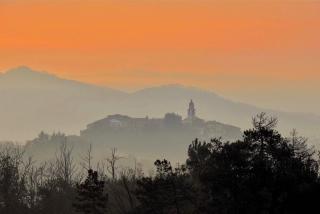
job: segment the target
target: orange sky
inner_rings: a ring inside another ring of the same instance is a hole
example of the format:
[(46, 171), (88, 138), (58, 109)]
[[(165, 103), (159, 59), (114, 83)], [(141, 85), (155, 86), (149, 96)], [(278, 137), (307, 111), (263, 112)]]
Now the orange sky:
[(316, 0), (227, 0), (220, 1), (206, 0), (40, 0), (0, 0), (0, 72), (23, 64), (38, 70), (45, 70), (63, 77), (116, 88), (131, 90), (148, 86), (172, 83), (178, 83), (210, 89), (239, 100), (257, 103), (264, 101), (257, 98), (258, 93), (271, 97), (272, 93), (281, 90), (280, 98), (285, 97), (294, 89), (294, 93), (303, 96), (319, 89), (320, 73), (320, 2)]

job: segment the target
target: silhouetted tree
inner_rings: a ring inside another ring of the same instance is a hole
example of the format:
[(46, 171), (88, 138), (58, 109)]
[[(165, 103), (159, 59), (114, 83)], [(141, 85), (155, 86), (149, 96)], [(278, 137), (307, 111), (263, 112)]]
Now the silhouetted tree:
[(45, 212), (49, 214), (66, 214), (73, 213), (73, 208), (72, 204), (76, 194), (75, 185), (75, 179), (76, 166), (72, 154), (72, 148), (68, 146), (66, 139), (63, 135), (59, 135), (58, 139), (59, 138), (63, 139), (57, 152), (55, 159), (47, 164), (45, 172), (47, 177), (41, 183), (39, 189), (39, 193), (41, 200), (39, 207), (41, 212)]
[(29, 170), (30, 165), (30, 161), (24, 162), (23, 157), (24, 151), (22, 147), (11, 144), (5, 144), (0, 146), (0, 213), (10, 213), (14, 214), (19, 213), (28, 213), (27, 204), (24, 198), (28, 197), (28, 193), (26, 187), (26, 176)]
[(299, 136), (294, 129), (288, 138), (283, 137), (276, 129), (277, 120), (262, 113), (252, 119), (253, 128), (244, 131), (241, 139), (234, 142), (225, 142), (219, 137), (206, 142), (195, 139), (188, 149), (188, 157), (185, 165), (172, 166), (170, 162), (164, 159), (155, 161), (156, 173), (152, 176), (144, 176), (141, 167), (136, 164), (134, 168), (120, 167), (117, 161), (121, 158), (116, 154), (116, 149), (112, 149), (110, 158), (96, 165), (99, 173), (91, 169), (93, 159), (90, 147), (82, 162), (83, 168), (89, 169), (87, 174), (82, 174), (72, 156), (72, 149), (67, 142), (65, 135), (58, 133), (51, 136), (41, 133), (35, 142), (47, 141), (60, 146), (53, 161), (41, 163), (36, 163), (26, 156), (23, 147), (12, 144), (0, 144), (0, 213), (21, 214), (73, 214), (77, 213), (94, 214), (107, 213), (118, 214), (129, 213), (150, 214), (186, 214), (190, 213), (203, 214), (211, 213), (232, 214), (280, 214), (309, 213), (316, 212), (320, 193), (319, 166), (319, 156), (312, 147), (306, 146), (307, 139)]
[(193, 177), (194, 182), (199, 179), (201, 189), (206, 191), (209, 201), (202, 206), (197, 207), (203, 212), (224, 213), (298, 213), (313, 206), (312, 199), (308, 200), (298, 200), (296, 196), (310, 194), (319, 188), (318, 179), (318, 164), (313, 155), (313, 151), (306, 149), (305, 142), (301, 141), (297, 138), (291, 141), (283, 137), (274, 129), (276, 125), (276, 119), (268, 117), (262, 113), (253, 119), (253, 128), (244, 132), (243, 140), (237, 141), (232, 143), (228, 142), (223, 142), (219, 139), (212, 140), (210, 144), (196, 141), (189, 147), (187, 164)]
[(107, 163), (107, 171), (111, 174), (113, 182), (115, 180), (116, 176), (117, 165), (117, 161), (119, 161), (119, 160), (124, 157), (122, 157), (118, 155), (117, 154), (117, 148), (111, 148), (111, 153), (110, 157), (109, 157), (106, 159)]
[(91, 169), (88, 170), (88, 175), (86, 179), (83, 183), (77, 185), (77, 192), (78, 194), (76, 198), (77, 201), (74, 204), (75, 209), (80, 213), (91, 214), (105, 214), (107, 210), (106, 207), (108, 198), (108, 194), (105, 193), (104, 188), (105, 182), (98, 179), (98, 173), (96, 172)]
[(157, 213), (161, 214), (168, 213), (192, 213), (192, 207), (190, 207), (190, 203), (185, 203), (191, 200), (191, 186), (189, 182), (189, 177), (184, 166), (178, 167), (180, 168), (173, 169), (169, 161), (165, 160), (158, 160), (154, 163), (157, 169), (157, 173), (155, 177), (145, 177), (137, 181), (138, 187), (136, 193), (139, 200), (141, 204), (138, 209), (139, 211), (138, 213)]

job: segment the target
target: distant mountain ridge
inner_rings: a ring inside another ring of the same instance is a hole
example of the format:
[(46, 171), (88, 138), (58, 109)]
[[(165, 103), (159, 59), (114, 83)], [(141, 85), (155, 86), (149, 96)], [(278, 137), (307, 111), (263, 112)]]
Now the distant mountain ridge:
[(63, 79), (52, 74), (48, 73), (44, 71), (35, 71), (25, 66), (21, 66), (16, 68), (11, 69), (4, 73), (0, 73), (0, 89), (10, 86), (13, 88), (34, 87), (36, 88), (40, 87), (49, 88), (55, 86), (55, 87), (60, 86), (67, 86), (76, 87), (78, 86), (84, 88), (90, 89), (101, 90), (105, 92), (121, 94), (127, 94), (121, 91), (109, 88), (96, 86), (93, 85), (72, 80)]
[(17, 140), (21, 141), (34, 138), (42, 130), (49, 132), (60, 131), (70, 134), (78, 134), (88, 124), (112, 114), (122, 114), (134, 117), (162, 117), (167, 112), (174, 112), (182, 115), (186, 115), (187, 102), (192, 98), (195, 102), (197, 115), (207, 120), (213, 120), (237, 126), (243, 129), (250, 127), (252, 116), (263, 111), (279, 118), (279, 130), (287, 134), (291, 129), (295, 128), (302, 134), (311, 138), (320, 136), (320, 117), (313, 114), (282, 112), (260, 108), (250, 105), (234, 102), (220, 96), (215, 93), (195, 88), (178, 85), (168, 85), (143, 89), (130, 94), (121, 91), (63, 79), (44, 72), (38, 72), (26, 67), (18, 67), (0, 75), (0, 98), (1, 102), (0, 109), (0, 140)]

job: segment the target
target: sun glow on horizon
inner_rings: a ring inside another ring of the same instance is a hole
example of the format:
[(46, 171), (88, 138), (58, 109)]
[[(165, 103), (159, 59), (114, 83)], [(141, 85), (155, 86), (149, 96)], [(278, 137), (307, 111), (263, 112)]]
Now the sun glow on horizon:
[(89, 83), (132, 91), (136, 89), (150, 86), (175, 83), (216, 90), (224, 94), (241, 97), (254, 102), (255, 92), (266, 94), (271, 81), (275, 91), (293, 91), (299, 83), (299, 94), (318, 89), (320, 62), (320, 3), (316, 1), (225, 1), (221, 2), (215, 1), (177, 0), (169, 1), (165, 0), (153, 1), (138, 0), (104, 1), (67, 0), (0, 1), (0, 70), (2, 71), (22, 65), (26, 65), (37, 70), (45, 70), (61, 77)]

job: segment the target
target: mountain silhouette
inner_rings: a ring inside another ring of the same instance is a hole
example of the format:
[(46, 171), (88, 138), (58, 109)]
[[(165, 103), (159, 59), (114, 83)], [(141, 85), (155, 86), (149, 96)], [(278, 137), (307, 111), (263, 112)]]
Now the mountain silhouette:
[(314, 114), (304, 113), (292, 113), (266, 109), (229, 100), (213, 92), (179, 85), (169, 85), (147, 88), (131, 93), (127, 93), (117, 90), (83, 83), (71, 80), (66, 80), (45, 72), (35, 71), (27, 67), (18, 67), (0, 75), (0, 99), (2, 103), (0, 107), (0, 140), (21, 140), (31, 139), (42, 130), (49, 132), (60, 131), (70, 134), (76, 134), (88, 124), (112, 114), (122, 114), (137, 117), (163, 117), (166, 112), (175, 112), (185, 117), (189, 100), (194, 99), (197, 115), (201, 118), (218, 121), (240, 127), (244, 129), (251, 126), (251, 117), (262, 111), (279, 118), (279, 130), (287, 135), (294, 127), (302, 134), (311, 138), (319, 138), (320, 128), (320, 117)]

